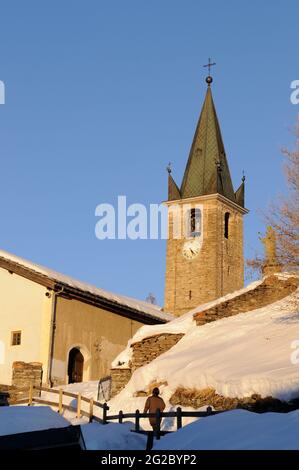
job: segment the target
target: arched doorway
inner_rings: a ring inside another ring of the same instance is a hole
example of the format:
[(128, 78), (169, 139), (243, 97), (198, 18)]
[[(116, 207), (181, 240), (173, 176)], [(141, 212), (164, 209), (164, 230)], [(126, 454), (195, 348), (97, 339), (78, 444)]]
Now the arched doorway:
[(82, 354), (78, 348), (72, 348), (69, 353), (68, 366), (68, 383), (75, 383), (82, 382), (83, 380), (83, 372), (84, 358)]

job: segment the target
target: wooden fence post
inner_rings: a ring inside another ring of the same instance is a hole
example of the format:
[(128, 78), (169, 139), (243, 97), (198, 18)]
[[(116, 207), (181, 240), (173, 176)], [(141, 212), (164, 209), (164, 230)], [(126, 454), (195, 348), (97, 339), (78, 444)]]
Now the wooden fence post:
[(177, 430), (181, 428), (182, 428), (182, 411), (181, 407), (178, 407), (177, 410)]
[(160, 435), (161, 419), (161, 413), (160, 409), (157, 409), (156, 414), (156, 439), (158, 440), (160, 439)]
[(103, 424), (107, 424), (107, 412), (109, 409), (109, 407), (106, 402), (105, 404), (104, 402), (103, 407)]
[(140, 412), (137, 408), (135, 415), (135, 431), (138, 432), (139, 432), (140, 428)]
[(119, 423), (122, 424), (123, 420), (123, 412), (121, 409), (119, 412)]
[(61, 414), (62, 414), (63, 410), (63, 389), (60, 389), (59, 392), (59, 400), (58, 413)]
[(78, 393), (77, 400), (77, 413), (76, 417), (78, 418), (81, 418), (81, 393)]
[(33, 383), (31, 382), (29, 387), (29, 391), (28, 406), (32, 406), (33, 398)]
[(89, 423), (91, 423), (93, 419), (93, 402), (94, 402), (93, 398), (91, 398), (89, 404)]

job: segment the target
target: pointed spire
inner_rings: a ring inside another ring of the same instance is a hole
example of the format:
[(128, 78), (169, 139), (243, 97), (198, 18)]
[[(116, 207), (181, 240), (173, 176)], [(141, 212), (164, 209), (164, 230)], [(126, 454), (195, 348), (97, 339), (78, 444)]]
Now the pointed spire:
[(206, 79), (208, 85), (205, 99), (197, 126), (184, 175), (180, 192), (182, 198), (194, 197), (208, 194), (219, 193), (235, 202), (235, 196), (232, 183), (228, 164), (223, 143), (219, 124), (213, 100), (211, 89), (212, 77), (209, 75)]
[(245, 207), (245, 176), (243, 171), (242, 183), (241, 184), (235, 193), (236, 202), (239, 206), (244, 207)]
[(171, 175), (171, 163), (169, 163), (167, 167), (168, 177), (168, 201), (177, 200), (181, 198), (180, 191), (174, 180)]

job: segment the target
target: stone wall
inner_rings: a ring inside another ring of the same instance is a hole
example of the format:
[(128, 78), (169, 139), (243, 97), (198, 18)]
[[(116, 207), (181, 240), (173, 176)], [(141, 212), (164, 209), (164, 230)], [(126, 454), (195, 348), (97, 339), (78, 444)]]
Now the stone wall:
[(149, 363), (162, 354), (171, 348), (182, 338), (183, 334), (161, 334), (146, 338), (139, 342), (134, 343), (132, 346), (133, 351), (132, 360), (130, 364), (130, 368), (115, 368), (110, 370), (112, 383), (111, 396), (114, 396), (120, 392), (126, 385), (129, 381), (133, 373), (136, 369)]
[(261, 397), (261, 395), (253, 394), (250, 396), (240, 398), (236, 397), (225, 397), (218, 394), (215, 390), (210, 388), (202, 389), (190, 389), (179, 387), (170, 398), (170, 402), (173, 406), (190, 407), (197, 409), (206, 406), (211, 406), (218, 411), (240, 408), (259, 413), (264, 412), (288, 412), (299, 408), (299, 397), (289, 402), (282, 401), (271, 396), (265, 397)]
[(133, 353), (131, 367), (132, 371), (147, 364), (151, 362), (159, 356), (170, 349), (182, 338), (183, 334), (162, 334), (148, 337), (139, 342), (132, 344)]
[(132, 373), (130, 368), (114, 368), (116, 369), (111, 369), (110, 373), (111, 375), (111, 397), (115, 396), (116, 395), (126, 386), (129, 381), (131, 377)]
[[(12, 385), (10, 391), (10, 399), (12, 400), (26, 398), (28, 397), (28, 391), (31, 383), (36, 387), (41, 387), (42, 383), (42, 364), (38, 362), (27, 363), (23, 362), (13, 362), (12, 379)], [(33, 395), (37, 396), (39, 395), (39, 391), (34, 391)]]
[[(254, 289), (246, 292), (234, 298), (224, 302), (202, 312), (195, 314), (194, 317), (198, 326), (224, 317), (228, 317), (243, 312), (249, 311), (266, 306), (289, 295), (297, 289), (299, 285), (299, 276), (279, 279), (277, 276), (272, 275), (264, 279), (264, 281)], [(183, 337), (183, 333), (177, 334), (164, 333), (145, 338), (141, 341), (132, 344), (132, 359), (127, 369), (117, 368), (111, 370), (112, 386), (112, 397), (120, 392), (126, 385), (129, 381), (133, 372), (137, 369), (149, 363), (173, 347)], [(145, 396), (149, 391), (143, 390), (136, 396)], [(230, 406), (221, 399), (221, 406)], [(233, 407), (237, 401), (228, 400)], [(251, 403), (251, 396), (246, 402)]]
[(246, 292), (240, 295), (194, 315), (194, 317), (198, 326), (214, 321), (218, 319), (261, 308), (279, 300), (289, 295), (297, 289), (299, 285), (299, 277), (293, 277), (281, 279), (273, 275), (268, 277), (258, 286), (254, 289)]

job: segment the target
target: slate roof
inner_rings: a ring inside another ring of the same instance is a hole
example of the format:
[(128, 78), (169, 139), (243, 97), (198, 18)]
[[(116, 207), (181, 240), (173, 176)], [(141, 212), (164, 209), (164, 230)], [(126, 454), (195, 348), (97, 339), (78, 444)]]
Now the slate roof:
[(168, 190), (168, 200), (182, 199), (218, 193), (222, 195), (235, 203), (244, 207), (244, 180), (238, 191), (237, 198), (234, 191), (227, 159), (223, 142), (219, 123), (215, 107), (213, 100), (211, 88), (209, 83), (205, 98), (194, 136), (181, 187), (179, 190), (171, 175), (169, 175)]

